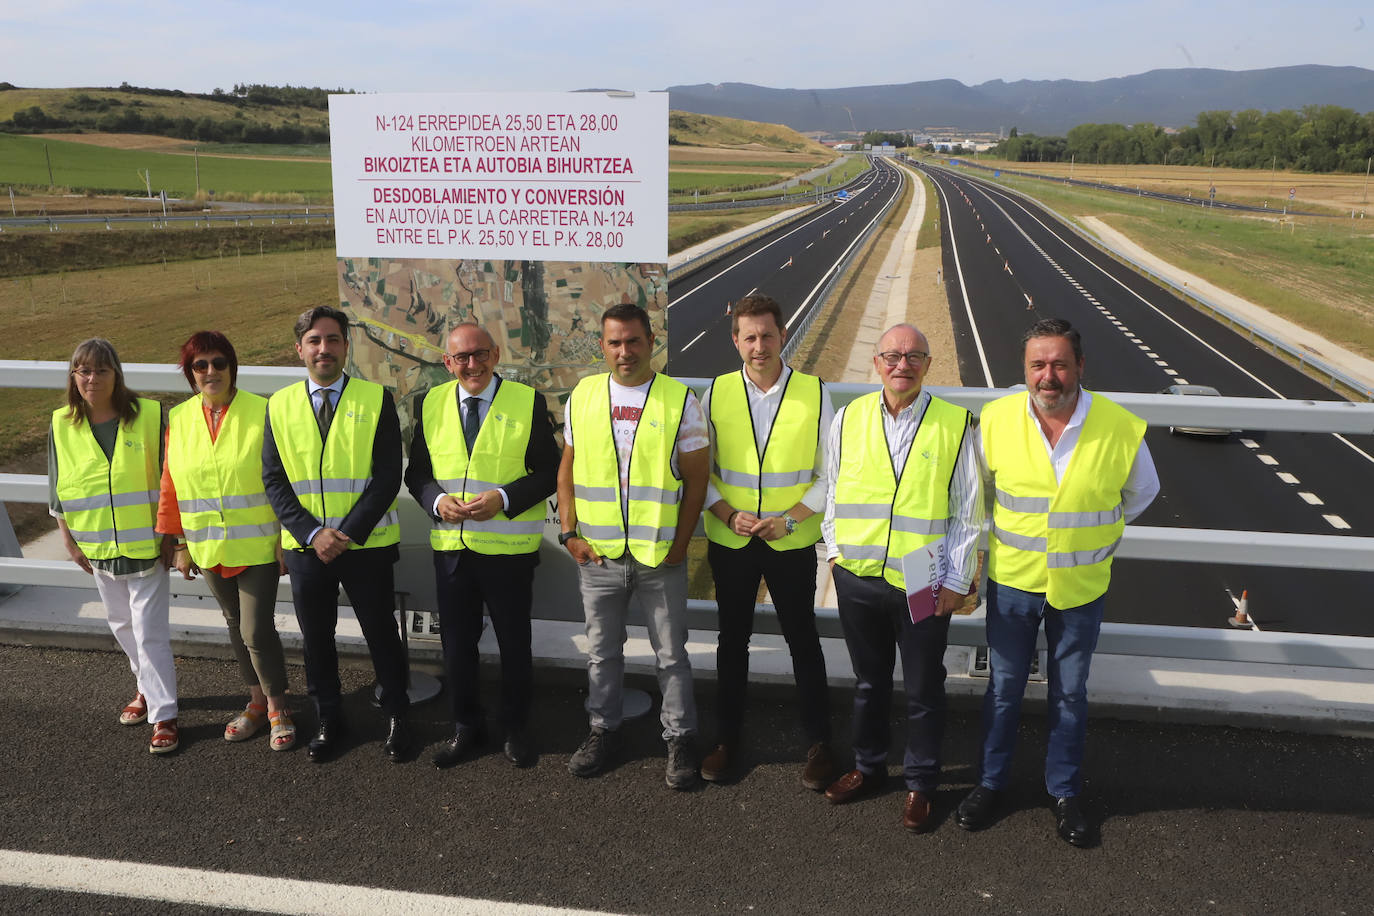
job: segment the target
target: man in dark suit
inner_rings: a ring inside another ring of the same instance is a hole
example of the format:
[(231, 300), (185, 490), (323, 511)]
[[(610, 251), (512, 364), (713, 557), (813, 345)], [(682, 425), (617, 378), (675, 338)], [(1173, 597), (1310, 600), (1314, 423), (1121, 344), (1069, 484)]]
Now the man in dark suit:
[(296, 351), (308, 369), (308, 381), (283, 388), (270, 398), (263, 447), (263, 477), (268, 498), (282, 526), (282, 539), (298, 622), (302, 631), (308, 688), (319, 713), (318, 731), (309, 744), (309, 758), (320, 763), (338, 750), (343, 725), (335, 632), (338, 588), (344, 587), (366, 640), (381, 689), (380, 704), (389, 721), (383, 752), (396, 763), (409, 751), (407, 663), (394, 616), (393, 564), (398, 560), (399, 524), (396, 501), (401, 475), (401, 437), (393, 395), (380, 385), (347, 376), (343, 371), (348, 345), (348, 317), (338, 309), (321, 305), (302, 314), (295, 325)]
[(494, 375), (501, 351), (490, 334), (477, 324), (456, 325), (448, 337), (444, 363), (456, 380), (431, 389), (419, 405), (405, 481), (410, 492), (436, 523), (431, 533), (445, 666), (456, 732), (433, 757), (436, 767), (452, 767), (486, 740), (486, 722), (479, 696), (479, 642), (484, 603), (498, 641), (502, 670), (501, 720), (506, 735), (504, 754), (515, 766), (531, 766), (537, 757), (528, 733), (532, 678), (531, 621), (532, 583), (544, 526), (545, 500), (554, 492), (560, 458), (544, 397), (529, 386)]

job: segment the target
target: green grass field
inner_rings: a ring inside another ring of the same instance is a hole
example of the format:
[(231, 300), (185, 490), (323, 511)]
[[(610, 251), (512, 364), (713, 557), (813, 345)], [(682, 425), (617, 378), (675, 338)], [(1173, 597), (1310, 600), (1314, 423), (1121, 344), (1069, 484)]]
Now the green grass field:
[(709, 194), (734, 190), (747, 190), (780, 183), (790, 177), (783, 173), (772, 174), (755, 172), (747, 173), (701, 172), (671, 170), (669, 174), (669, 195), (690, 195), (694, 192)]
[[(141, 171), (149, 170), (154, 194), (165, 189), (169, 196), (190, 197), (196, 192), (196, 165), (192, 156), (133, 150), (124, 150), (24, 136), (0, 135), (0, 183), (39, 188), (52, 186), (99, 193), (146, 193)], [(199, 161), (201, 189), (222, 196), (278, 195), (319, 200), (332, 195), (331, 172), (329, 163), (202, 156)], [(52, 167), (49, 181), (48, 157)]]

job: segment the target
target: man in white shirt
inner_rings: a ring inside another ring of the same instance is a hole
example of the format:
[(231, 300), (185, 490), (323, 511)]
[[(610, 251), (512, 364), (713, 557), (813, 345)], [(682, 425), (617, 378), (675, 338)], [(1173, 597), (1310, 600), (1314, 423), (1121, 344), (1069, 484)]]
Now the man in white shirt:
[[(914, 833), (930, 827), (932, 801), (941, 776), (941, 746), (945, 714), (944, 664), (950, 615), (975, 586), (977, 543), (984, 515), (980, 476), (968, 411), (932, 396), (921, 387), (932, 360), (925, 335), (909, 324), (898, 324), (881, 337), (873, 363), (883, 382), (883, 390), (858, 398), (837, 412), (827, 448), (827, 478), (831, 485), (822, 530), (832, 568), (841, 622), (856, 678), (853, 735), (855, 767), (825, 790), (829, 801), (840, 805), (877, 792), (885, 782), (894, 660), (900, 648), (907, 718), (903, 775), (907, 790), (900, 823)], [(905, 556), (944, 537), (946, 569), (933, 614), (921, 617), (909, 605), (902, 561)]]
[(1112, 559), (1125, 525), (1146, 509), (1159, 491), (1159, 482), (1144, 438), (1145, 423), (1104, 397), (1080, 387), (1084, 361), (1080, 335), (1066, 320), (1043, 319), (1030, 328), (1023, 339), (1026, 390), (984, 405), (979, 432), (981, 451), (995, 495), (988, 564), (987, 629), (990, 676), (984, 703), (980, 783), (957, 808), (956, 821), (967, 830), (978, 830), (995, 822), (1002, 792), (1009, 781), (1022, 698), (1042, 619), (1046, 633), (1049, 736), (1044, 785), (1053, 799), (1058, 836), (1074, 846), (1092, 845), (1092, 831), (1079, 799), (1087, 720), (1087, 679), (1101, 624)]
[(580, 588), (587, 625), (590, 734), (569, 761), (570, 772), (583, 778), (595, 775), (608, 768), (620, 743), (626, 626), (630, 599), (637, 596), (644, 610), (662, 695), (661, 720), (667, 751), (666, 782), (671, 789), (690, 789), (699, 779), (692, 739), (697, 727), (691, 668), (686, 648), (687, 549), (705, 498), (708, 472), (709, 441), (700, 404), (688, 387), (651, 368), (654, 339), (647, 313), (635, 304), (612, 306), (602, 317), (601, 347), (610, 372), (583, 379), (570, 395), (565, 416), (565, 444), (557, 482), (561, 528), (560, 540), (578, 563)]
[(748, 653), (760, 580), (767, 584), (792, 660), (803, 728), (809, 749), (801, 780), (805, 787), (820, 792), (833, 780), (835, 767), (830, 747), (829, 696), (825, 662), (815, 624), (816, 548), (826, 499), (825, 442), (834, 415), (829, 393), (818, 378), (797, 372), (783, 363), (781, 353), (787, 337), (778, 303), (766, 295), (750, 295), (734, 303), (731, 336), (744, 368), (717, 378), (702, 400), (712, 440), (712, 473), (707, 495), (706, 533), (719, 617), (717, 664), (717, 744), (702, 762), (701, 775), (707, 781), (728, 781), (738, 763), (748, 677)]

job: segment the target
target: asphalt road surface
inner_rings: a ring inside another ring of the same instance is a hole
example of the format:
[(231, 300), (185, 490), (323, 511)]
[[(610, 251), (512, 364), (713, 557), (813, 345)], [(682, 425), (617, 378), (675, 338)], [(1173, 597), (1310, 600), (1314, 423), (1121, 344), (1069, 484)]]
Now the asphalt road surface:
[(669, 372), (680, 377), (710, 378), (739, 368), (739, 359), (730, 339), (731, 318), (726, 314), (726, 305), (759, 290), (794, 310), (784, 314), (784, 323), (795, 329), (808, 309), (815, 304), (816, 295), (867, 226), (880, 216), (903, 189), (903, 172), (876, 158), (874, 169), (851, 195), (745, 246), (714, 263), (672, 283), (669, 293)]
[[(1227, 396), (1325, 400), (1339, 400), (1333, 392), (1088, 245), (1043, 210), (986, 182), (929, 166), (941, 208), (944, 269), (962, 374), (968, 383), (1002, 387), (1022, 383), (1020, 334), (1042, 316), (1068, 318), (1084, 335), (1086, 387), (1106, 391), (1154, 392), (1176, 382), (1211, 385)], [(1374, 536), (1374, 442), (1368, 437), (1272, 432), (1241, 432), (1222, 438), (1171, 436), (1165, 428), (1152, 428), (1146, 436), (1162, 481), (1162, 494), (1137, 523), (1145, 525)], [(1374, 590), (1374, 574), (1121, 560), (1116, 563), (1106, 617), (1117, 622), (1223, 627), (1242, 591), (1248, 590), (1250, 616), (1264, 629), (1374, 637), (1369, 596)]]
[[(0, 792), (1, 849), (122, 861), (136, 878), (143, 862), (241, 875), (246, 888), (259, 876), (457, 896), (491, 903), (514, 902), (631, 913), (1211, 913), (1367, 912), (1374, 892), (1374, 742), (1368, 740), (1099, 720), (1091, 728), (1086, 763), (1087, 808), (1102, 824), (1100, 846), (1077, 850), (1056, 839), (1040, 780), (1044, 718), (1027, 715), (1010, 804), (1000, 823), (973, 835), (953, 824), (952, 810), (972, 783), (978, 738), (975, 713), (960, 709), (951, 716), (945, 742), (946, 784), (937, 795), (934, 832), (911, 836), (898, 825), (903, 796), (896, 778), (880, 796), (838, 808), (799, 786), (799, 746), (790, 688), (756, 688), (748, 717), (748, 771), (739, 783), (676, 794), (663, 784), (663, 747), (653, 715), (626, 725), (627, 749), (619, 766), (599, 778), (579, 780), (566, 772), (567, 758), (585, 734), (583, 673), (540, 670), (534, 717), (542, 756), (532, 770), (514, 770), (493, 746), (477, 760), (441, 773), (428, 763), (433, 744), (450, 734), (441, 701), (414, 709), (413, 720), (428, 748), (413, 762), (391, 765), (380, 754), (381, 721), (366, 699), (370, 674), (354, 668), (343, 673), (351, 741), (339, 760), (312, 765), (302, 750), (273, 754), (262, 737), (234, 746), (221, 740), (223, 724), (242, 704), (232, 663), (180, 658), (182, 748), (168, 758), (147, 754), (148, 727), (121, 728), (114, 717), (131, 692), (127, 663), (119, 653), (0, 646), (0, 688), (8, 699)], [(199, 906), (10, 886), (0, 874), (0, 913), (203, 913)], [(848, 735), (849, 692), (836, 691), (833, 717), (838, 735)], [(712, 687), (697, 685), (703, 724), (713, 721)], [(894, 744), (890, 774), (900, 775), (900, 749)], [(177, 902), (178, 888), (146, 887)], [(291, 685), (303, 687), (301, 668), (291, 668)], [(307, 731), (314, 716), (301, 712), (298, 723)]]

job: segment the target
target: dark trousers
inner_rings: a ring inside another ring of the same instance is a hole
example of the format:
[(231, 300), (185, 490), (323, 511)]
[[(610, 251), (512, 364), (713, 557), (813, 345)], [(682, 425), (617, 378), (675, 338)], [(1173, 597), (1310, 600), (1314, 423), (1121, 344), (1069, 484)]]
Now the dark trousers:
[(287, 550), (284, 554), (291, 582), (297, 619), (302, 633), (308, 693), (314, 701), (321, 721), (339, 716), (341, 693), (335, 637), (338, 614), (338, 590), (341, 585), (347, 594), (368, 645), (375, 673), (381, 688), (380, 705), (387, 716), (402, 715), (409, 708), (407, 663), (395, 615), (394, 578), (395, 547), (346, 551), (327, 566), (311, 551)]
[(756, 601), (760, 580), (765, 581), (775, 605), (780, 627), (788, 645), (798, 691), (801, 721), (808, 743), (830, 741), (829, 696), (825, 663), (815, 623), (816, 550), (814, 546), (778, 552), (756, 537), (743, 547), (734, 549), (710, 542), (707, 556), (713, 577), (719, 613), (717, 664), (717, 718), (718, 740), (729, 745), (739, 742), (748, 685), (748, 649), (753, 630)]
[(912, 625), (905, 594), (879, 577), (858, 577), (837, 565), (833, 569), (841, 623), (857, 680), (854, 704), (853, 741), (857, 769), (869, 774), (885, 771), (890, 734), (889, 725), (895, 655), (900, 648), (907, 707), (907, 728), (904, 775), (908, 789), (930, 793), (938, 787), (941, 767), (941, 747), (946, 709), (944, 655), (947, 645), (949, 617), (930, 617)]
[(479, 694), (479, 640), (481, 635), (484, 603), (498, 643), (501, 662), (501, 721), (508, 731), (523, 728), (528, 724), (532, 690), (531, 611), (533, 575), (538, 561), (538, 553), (509, 555), (482, 555), (471, 550), (435, 551), (434, 560), (443, 652), (453, 720), (458, 727), (479, 727), (485, 722)]

